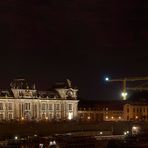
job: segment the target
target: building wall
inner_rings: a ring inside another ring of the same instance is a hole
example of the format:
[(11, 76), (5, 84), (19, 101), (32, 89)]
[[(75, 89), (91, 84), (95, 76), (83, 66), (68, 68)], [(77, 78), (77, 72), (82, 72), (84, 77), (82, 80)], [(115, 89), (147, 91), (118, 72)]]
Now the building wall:
[(78, 100), (63, 100), (57, 99), (55, 100), (43, 98), (33, 99), (24, 99), (4, 98), (0, 98), (0, 120), (4, 120), (19, 119), (25, 120), (25, 119), (29, 120), (33, 119), (38, 120), (45, 120), (60, 119), (64, 120), (69, 119), (69, 120), (74, 119), (77, 117), (77, 110)]
[(123, 115), (123, 111), (118, 111), (114, 110), (110, 111), (103, 111), (105, 110), (99, 111), (95, 111), (83, 110), (79, 110), (78, 112), (78, 116), (81, 121), (122, 121), (124, 120)]
[(96, 110), (91, 110), (91, 108), (88, 109), (84, 108), (82, 109), (81, 107), (80, 110), (78, 112), (78, 116), (81, 121), (132, 121), (141, 120), (148, 121), (148, 104), (143, 104), (139, 102), (139, 103), (134, 104), (132, 103), (128, 104), (130, 103), (123, 104), (123, 109), (122, 107), (120, 111), (118, 108), (118, 110), (106, 108), (101, 108), (103, 109), (98, 111)]
[(80, 121), (103, 121), (103, 112), (101, 111), (91, 111), (87, 110), (89, 111), (85, 110), (79, 110), (78, 113), (78, 117)]
[(124, 107), (124, 116), (125, 120), (148, 120), (148, 105), (144, 104), (143, 105), (139, 104), (138, 106), (138, 104), (134, 105), (135, 104), (131, 105), (133, 104), (126, 104)]
[(123, 111), (121, 110), (122, 111), (112, 110), (110, 111), (104, 111), (103, 113), (104, 117), (103, 115), (104, 119), (103, 117), (104, 121), (123, 121), (124, 120)]

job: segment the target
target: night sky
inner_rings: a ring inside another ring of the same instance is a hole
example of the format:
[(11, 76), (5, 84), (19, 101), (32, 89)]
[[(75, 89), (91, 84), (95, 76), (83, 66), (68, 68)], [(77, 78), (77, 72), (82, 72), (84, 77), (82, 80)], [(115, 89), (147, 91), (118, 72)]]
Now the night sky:
[(71, 79), (74, 84), (79, 88), (79, 97), (85, 99), (95, 99), (99, 100), (104, 99), (119, 99), (120, 87), (120, 83), (113, 83), (107, 84), (103, 81), (105, 76), (111, 76), (112, 78), (116, 78), (132, 76), (148, 76), (148, 22), (147, 17), (148, 3), (143, 0), (4, 0), (0, 2), (0, 84), (0, 88), (9, 88), (9, 84), (13, 78), (26, 78), (36, 83), (38, 89), (48, 89), (55, 81), (63, 81), (67, 78)]

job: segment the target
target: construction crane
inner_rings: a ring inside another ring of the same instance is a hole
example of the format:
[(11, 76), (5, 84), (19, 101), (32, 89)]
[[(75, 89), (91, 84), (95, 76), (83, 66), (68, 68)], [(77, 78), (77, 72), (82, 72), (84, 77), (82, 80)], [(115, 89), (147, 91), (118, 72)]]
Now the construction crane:
[[(123, 100), (126, 100), (127, 98), (127, 90), (126, 92), (127, 89), (134, 90), (141, 90), (139, 89), (144, 90), (144, 88), (140, 87), (131, 88), (127, 88), (127, 82), (142, 81), (147, 81), (148, 80), (148, 76), (144, 76), (146, 77), (133, 77), (129, 78), (131, 77), (127, 78), (123, 78), (115, 79), (110, 79), (107, 77), (104, 79), (108, 82), (122, 82), (122, 94), (121, 94), (123, 98)], [(145, 90), (148, 90), (148, 88), (145, 88)]]

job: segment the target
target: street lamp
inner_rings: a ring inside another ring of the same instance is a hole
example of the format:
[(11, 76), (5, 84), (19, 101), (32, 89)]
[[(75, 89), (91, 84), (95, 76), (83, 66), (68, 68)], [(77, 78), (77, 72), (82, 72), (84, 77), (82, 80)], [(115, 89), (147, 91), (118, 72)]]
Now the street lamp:
[(128, 96), (127, 92), (122, 92), (121, 95), (123, 98), (123, 100), (126, 100), (127, 94)]

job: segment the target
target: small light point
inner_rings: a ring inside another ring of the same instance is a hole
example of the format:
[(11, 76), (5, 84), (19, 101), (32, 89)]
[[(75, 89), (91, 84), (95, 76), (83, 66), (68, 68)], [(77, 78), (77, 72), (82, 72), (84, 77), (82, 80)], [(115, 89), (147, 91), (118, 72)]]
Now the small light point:
[(105, 81), (109, 81), (109, 78), (107, 77), (106, 76)]

